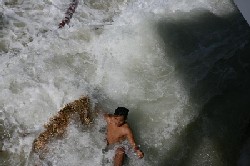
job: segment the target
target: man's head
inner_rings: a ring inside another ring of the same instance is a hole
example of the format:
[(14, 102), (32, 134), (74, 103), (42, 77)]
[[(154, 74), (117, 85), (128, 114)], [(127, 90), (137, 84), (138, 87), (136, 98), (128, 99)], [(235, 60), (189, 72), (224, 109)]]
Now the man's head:
[(127, 118), (127, 117), (129, 110), (127, 108), (123, 107), (118, 107), (115, 111), (114, 115), (119, 115), (117, 116), (121, 115), (119, 116), (124, 116), (125, 121)]
[(121, 126), (123, 123), (124, 125), (124, 123), (127, 118), (127, 117), (129, 110), (127, 108), (123, 107), (118, 107), (115, 111), (114, 116), (115, 114), (114, 120), (116, 121), (114, 121), (117, 126)]

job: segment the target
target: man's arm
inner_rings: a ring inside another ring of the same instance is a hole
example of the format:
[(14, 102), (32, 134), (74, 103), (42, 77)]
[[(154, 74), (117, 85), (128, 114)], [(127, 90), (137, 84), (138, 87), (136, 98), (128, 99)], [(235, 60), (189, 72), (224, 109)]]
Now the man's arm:
[(103, 111), (103, 110), (97, 107), (95, 108), (95, 112), (97, 115), (101, 115), (100, 114), (104, 116), (104, 118), (108, 124), (109, 122), (110, 124), (111, 114), (108, 113)]
[(108, 124), (109, 123), (111, 122), (111, 114), (105, 113), (103, 113), (104, 118)]
[(132, 147), (134, 151), (138, 156), (139, 158), (143, 158), (144, 156), (143, 152), (140, 150), (138, 145), (136, 145), (132, 130), (130, 129), (128, 125), (126, 127), (126, 132), (127, 138)]

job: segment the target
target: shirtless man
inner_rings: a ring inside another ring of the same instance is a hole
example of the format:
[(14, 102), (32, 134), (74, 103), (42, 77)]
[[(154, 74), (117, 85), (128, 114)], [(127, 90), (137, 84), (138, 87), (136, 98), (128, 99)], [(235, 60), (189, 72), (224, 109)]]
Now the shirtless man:
[[(128, 141), (131, 145), (134, 151), (140, 159), (141, 158), (145, 157), (143, 153), (136, 144), (134, 138), (132, 131), (129, 126), (126, 122), (127, 116), (129, 111), (127, 108), (123, 107), (118, 107), (115, 111), (114, 115), (112, 114), (110, 114), (104, 113), (104, 116), (107, 123), (107, 146), (113, 145), (119, 143), (120, 143), (126, 139), (128, 140)], [(125, 154), (125, 148), (121, 146), (116, 149), (114, 160), (114, 166), (122, 166), (124, 160)]]

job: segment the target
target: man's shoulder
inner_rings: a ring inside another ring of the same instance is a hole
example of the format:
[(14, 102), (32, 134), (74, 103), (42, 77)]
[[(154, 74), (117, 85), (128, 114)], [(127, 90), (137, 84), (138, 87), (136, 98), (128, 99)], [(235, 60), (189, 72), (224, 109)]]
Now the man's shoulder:
[(126, 121), (122, 126), (125, 128), (129, 128), (129, 125)]
[(121, 126), (125, 132), (130, 132), (131, 130), (128, 123), (125, 123)]
[(104, 116), (104, 117), (107, 122), (107, 123), (111, 123), (112, 119), (112, 114), (105, 113)]

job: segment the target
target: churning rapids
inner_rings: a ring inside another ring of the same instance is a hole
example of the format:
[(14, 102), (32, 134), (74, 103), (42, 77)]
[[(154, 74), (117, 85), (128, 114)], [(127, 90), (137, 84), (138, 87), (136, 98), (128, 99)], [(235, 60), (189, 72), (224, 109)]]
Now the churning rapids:
[[(117, 106), (124, 106), (130, 109), (128, 120), (135, 134), (136, 140), (140, 145), (145, 154), (145, 158), (139, 161), (134, 155), (126, 159), (125, 165), (142, 166), (199, 166), (203, 165), (220, 166), (250, 165), (250, 104), (249, 100), (250, 92), (250, 42), (250, 28), (238, 10), (232, 0), (80, 0), (77, 8), (69, 24), (58, 30), (58, 25), (64, 17), (64, 13), (71, 1), (67, 0), (0, 0), (0, 166), (32, 166), (36, 164), (37, 160), (30, 155), (33, 140), (44, 130), (43, 125), (66, 104), (82, 96), (90, 96), (93, 107), (97, 104), (111, 114)], [(103, 128), (105, 123), (102, 117), (97, 117), (91, 129), (84, 128), (77, 122), (72, 122), (64, 139), (56, 140), (50, 143), (50, 151), (43, 165), (64, 166), (102, 166), (103, 155), (101, 150), (105, 145)], [(108, 153), (105, 157), (111, 160), (113, 155)]]

